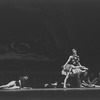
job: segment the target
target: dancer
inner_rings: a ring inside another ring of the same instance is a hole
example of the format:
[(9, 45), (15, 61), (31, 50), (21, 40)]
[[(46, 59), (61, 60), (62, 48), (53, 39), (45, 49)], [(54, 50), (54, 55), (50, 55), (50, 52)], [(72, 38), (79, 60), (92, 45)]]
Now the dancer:
[(67, 76), (65, 77), (64, 82), (64, 88), (66, 88), (67, 78), (68, 80), (69, 75), (76, 75), (77, 80), (80, 88), (81, 87), (82, 87), (80, 78), (80, 74), (84, 72), (87, 72), (85, 71), (89, 69), (85, 67), (80, 64), (80, 60), (78, 54), (77, 56), (77, 51), (74, 49), (72, 49), (72, 53), (74, 53), (70, 56), (69, 57), (69, 58), (66, 63), (61, 67), (63, 67), (62, 74)]
[(19, 77), (19, 80), (17, 81), (12, 81), (5, 85), (0, 86), (0, 89), (22, 89), (24, 86), (25, 81), (28, 79), (28, 76), (23, 76)]

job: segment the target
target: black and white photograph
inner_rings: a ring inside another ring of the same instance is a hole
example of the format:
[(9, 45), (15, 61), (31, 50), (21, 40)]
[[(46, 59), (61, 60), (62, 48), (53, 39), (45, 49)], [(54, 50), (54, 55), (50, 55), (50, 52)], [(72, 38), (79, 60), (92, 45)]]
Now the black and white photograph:
[(100, 100), (100, 1), (98, 0), (0, 0), (0, 100)]

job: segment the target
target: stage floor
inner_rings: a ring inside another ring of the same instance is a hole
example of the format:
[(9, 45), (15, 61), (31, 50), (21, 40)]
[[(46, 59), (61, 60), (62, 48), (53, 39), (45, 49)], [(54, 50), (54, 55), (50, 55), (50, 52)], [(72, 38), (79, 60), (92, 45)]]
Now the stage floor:
[(28, 91), (95, 91), (100, 90), (100, 88), (33, 88), (29, 89), (0, 89), (0, 92), (15, 92)]
[(40, 88), (36, 89), (21, 89), (23, 90), (18, 89), (8, 90), (9, 89), (4, 90), (0, 90), (0, 100), (100, 100), (100, 88), (65, 88), (67, 89), (59, 88)]

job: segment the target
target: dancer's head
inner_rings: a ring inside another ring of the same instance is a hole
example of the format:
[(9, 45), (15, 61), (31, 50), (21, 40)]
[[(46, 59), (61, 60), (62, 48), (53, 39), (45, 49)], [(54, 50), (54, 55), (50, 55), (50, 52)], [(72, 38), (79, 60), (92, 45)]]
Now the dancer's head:
[(77, 53), (76, 49), (72, 49), (72, 53), (75, 55), (77, 55)]
[(19, 77), (19, 80), (28, 80), (28, 76), (26, 75), (27, 76), (23, 76)]
[(24, 81), (25, 80), (28, 80), (28, 76), (23, 76)]

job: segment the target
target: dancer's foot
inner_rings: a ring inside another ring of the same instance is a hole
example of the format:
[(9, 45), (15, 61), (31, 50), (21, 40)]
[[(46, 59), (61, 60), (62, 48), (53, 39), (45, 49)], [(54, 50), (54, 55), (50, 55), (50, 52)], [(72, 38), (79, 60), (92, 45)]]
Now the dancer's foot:
[(63, 88), (67, 88), (64, 84)]

